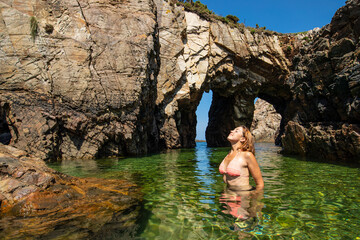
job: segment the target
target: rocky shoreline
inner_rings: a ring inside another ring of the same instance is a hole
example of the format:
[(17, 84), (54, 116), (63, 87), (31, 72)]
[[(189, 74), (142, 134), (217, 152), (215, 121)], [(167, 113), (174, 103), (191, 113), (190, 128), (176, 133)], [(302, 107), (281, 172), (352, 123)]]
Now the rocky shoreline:
[(128, 238), (134, 237), (140, 227), (136, 222), (139, 218), (142, 202), (142, 195), (138, 186), (123, 180), (112, 180), (71, 177), (48, 168), (42, 160), (29, 156), (26, 152), (0, 144), (0, 202), (1, 206), (0, 213), (0, 239), (44, 239), (55, 238), (78, 239), (105, 239), (109, 235)]
[(78, 0), (74, 4), (64, 0), (54, 1), (1, 2), (0, 30), (3, 34), (0, 61), (0, 138), (14, 146), (44, 160), (140, 155), (167, 149), (194, 147), (196, 132), (196, 110), (204, 91), (214, 91), (206, 137), (209, 146), (227, 146), (226, 137), (230, 129), (240, 124), (250, 127), (253, 119), (254, 99), (258, 97), (268, 101), (282, 117), (278, 139), (286, 153), (327, 159), (334, 156), (339, 161), (358, 161), (360, 152), (359, 68), (360, 2), (356, 0), (347, 1), (345, 6), (338, 10), (330, 23), (322, 28), (303, 34), (283, 34), (239, 28), (214, 19), (206, 19), (194, 12), (185, 11), (184, 6), (161, 0), (119, 1), (92, 1)]
[(158, 0), (50, 1), (35, 0), (31, 1), (1, 1), (0, 6), (0, 29), (2, 41), (0, 47), (0, 141), (8, 145), (0, 145), (0, 238), (101, 238), (107, 234), (133, 237), (138, 230), (137, 221), (142, 207), (142, 196), (139, 188), (134, 184), (121, 180), (85, 179), (67, 176), (48, 168), (44, 161), (76, 158), (81, 159), (114, 156), (141, 155), (166, 149), (194, 147), (196, 132), (196, 110), (204, 91), (214, 91), (206, 137), (208, 146), (227, 146), (227, 133), (237, 125), (252, 126), (254, 109), (254, 99), (258, 97), (268, 101), (282, 117), (277, 140), (282, 145), (284, 154), (293, 154), (343, 162), (360, 161), (360, 0), (350, 0), (338, 10), (329, 24), (320, 29), (303, 34), (277, 34), (234, 27), (216, 19), (210, 20), (169, 1)]

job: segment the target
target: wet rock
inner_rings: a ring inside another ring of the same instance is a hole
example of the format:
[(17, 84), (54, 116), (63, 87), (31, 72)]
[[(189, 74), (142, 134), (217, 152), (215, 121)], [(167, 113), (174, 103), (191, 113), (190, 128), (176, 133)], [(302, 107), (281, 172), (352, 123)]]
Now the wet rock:
[(282, 139), (285, 153), (290, 154), (299, 154), (303, 156), (309, 156), (314, 157), (317, 159), (324, 159), (335, 162), (340, 160), (345, 161), (358, 161), (358, 157), (360, 153), (360, 129), (358, 124), (347, 124), (335, 125), (337, 124), (312, 123), (306, 128), (295, 122), (289, 122), (286, 128), (285, 136)]
[[(1, 168), (0, 183), (0, 229), (1, 227), (0, 238), (10, 239), (31, 238), (35, 239), (62, 238), (90, 239), (100, 233), (104, 239), (117, 233), (117, 237), (134, 237), (138, 228), (136, 222), (139, 216), (142, 196), (136, 185), (123, 180), (83, 179), (67, 176), (48, 168), (42, 160), (18, 153), (24, 153), (9, 146), (0, 145), (0, 164)], [(115, 226), (119, 229), (113, 229), (108, 226)]]

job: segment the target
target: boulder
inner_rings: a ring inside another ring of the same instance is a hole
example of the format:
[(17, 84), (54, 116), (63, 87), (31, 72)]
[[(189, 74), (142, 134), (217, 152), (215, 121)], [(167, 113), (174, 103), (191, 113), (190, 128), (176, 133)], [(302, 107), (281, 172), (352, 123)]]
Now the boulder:
[(97, 236), (103, 239), (112, 236), (127, 238), (134, 237), (139, 227), (136, 222), (140, 215), (142, 196), (139, 189), (135, 184), (122, 180), (112, 180), (70, 177), (48, 168), (42, 160), (30, 156), (24, 151), (0, 144), (0, 229), (1, 227), (0, 238), (11, 239), (35, 238), (47, 239), (51, 238), (84, 239), (93, 238)]

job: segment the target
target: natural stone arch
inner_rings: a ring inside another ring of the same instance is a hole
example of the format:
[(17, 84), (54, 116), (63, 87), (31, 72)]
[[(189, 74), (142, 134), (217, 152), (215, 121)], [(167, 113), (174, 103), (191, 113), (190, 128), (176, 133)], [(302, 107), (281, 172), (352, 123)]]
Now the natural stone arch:
[[(235, 88), (232, 88), (215, 85), (212, 91), (214, 92), (212, 104), (209, 113), (209, 124), (206, 131), (206, 139), (209, 147), (223, 146), (227, 146), (228, 142), (226, 138), (230, 131), (237, 126), (244, 125), (250, 129), (252, 123), (254, 110), (254, 98), (259, 97), (265, 100), (274, 106), (276, 110), (282, 117), (279, 134), (276, 143), (279, 144), (281, 135), (284, 131), (284, 129), (286, 118), (283, 117), (286, 108), (286, 104), (291, 97), (290, 89), (284, 81), (271, 81), (260, 75), (249, 70), (248, 71), (247, 78), (234, 80), (242, 83)], [(220, 75), (219, 78), (224, 78), (225, 76)], [(232, 82), (228, 85), (234, 85)]]
[[(2, 7), (0, 28), (4, 34), (4, 40), (0, 50), (4, 53), (0, 58), (0, 105), (8, 104), (10, 110), (6, 119), (12, 137), (10, 144), (44, 159), (85, 158), (119, 155), (140, 155), (168, 148), (194, 147), (196, 123), (195, 113), (203, 92), (211, 89), (215, 92), (214, 107), (225, 101), (230, 101), (230, 113), (238, 119), (222, 121), (222, 125), (235, 125), (242, 121), (250, 125), (250, 112), (254, 97), (258, 96), (272, 103), (283, 116), (282, 126), (286, 125), (282, 140), (284, 152), (316, 156), (320, 153), (322, 158), (356, 159), (360, 152), (359, 101), (358, 75), (359, 71), (359, 30), (358, 26), (360, 5), (358, 0), (351, 0), (336, 13), (331, 23), (320, 30), (306, 35), (284, 35), (231, 27), (223, 22), (203, 18), (178, 6), (162, 0), (126, 1), (120, 4), (109, 1), (72, 4), (64, 0), (53, 2), (36, 0), (36, 8), (31, 7), (34, 1), (6, 3)], [(40, 29), (35, 40), (30, 38), (29, 19), (32, 15), (37, 17)], [(50, 23), (54, 28), (53, 33), (47, 33), (43, 27)]]
[[(195, 143), (196, 129), (196, 109), (201, 99), (203, 92), (212, 89), (218, 93), (228, 92), (227, 97), (235, 96), (233, 91), (250, 86), (249, 91), (255, 94), (265, 81), (263, 75), (270, 81), (284, 79), (289, 73), (290, 62), (283, 50), (286, 46), (284, 39), (276, 34), (256, 33), (252, 34), (248, 29), (233, 28), (219, 21), (209, 21), (194, 13), (185, 11), (181, 6), (173, 5), (161, 0), (148, 1), (146, 5), (141, 2), (128, 2), (117, 5), (92, 3), (86, 6), (72, 5), (65, 1), (61, 0), (58, 5), (65, 9), (72, 9), (56, 22), (49, 10), (58, 9), (54, 5), (39, 1), (36, 9), (32, 14), (38, 16), (40, 26), (50, 23), (54, 25), (54, 34), (49, 34), (41, 30), (34, 42), (30, 39), (27, 30), (29, 14), (24, 7), (32, 5), (26, 2), (19, 10), (8, 4), (3, 8), (4, 12), (12, 13), (20, 11), (22, 18), (18, 24), (24, 29), (21, 36), (10, 27), (13, 22), (10, 14), (5, 14), (7, 24), (0, 26), (6, 33), (5, 56), (1, 60), (9, 64), (0, 69), (0, 76), (7, 80), (2, 82), (1, 104), (9, 103), (12, 135), (11, 145), (18, 147), (45, 159), (78, 158), (89, 158), (113, 155), (139, 155), (170, 148), (193, 147)], [(67, 28), (61, 27), (68, 17), (80, 25), (71, 25)], [(243, 100), (238, 98), (234, 104), (238, 107)], [(18, 36), (25, 41), (12, 42)], [(20, 63), (16, 68), (12, 67), (16, 62)], [(103, 26), (109, 27), (105, 32)], [(12, 51), (18, 52), (15, 57)], [(19, 135), (14, 134), (18, 129)], [(31, 57), (31, 64), (27, 64)], [(70, 12), (80, 13), (75, 15)]]
[[(260, 33), (252, 33), (247, 29), (232, 28), (221, 22), (206, 21), (194, 13), (181, 11), (178, 7), (158, 2), (158, 12), (161, 67), (157, 80), (158, 93), (156, 102), (158, 111), (157, 120), (159, 128), (160, 146), (167, 148), (192, 147), (195, 145), (196, 127), (196, 110), (204, 91), (213, 90), (213, 97), (212, 106), (210, 110), (209, 125), (206, 135), (209, 146), (224, 146), (226, 133), (235, 125), (242, 124), (250, 127), (254, 108), (253, 102), (258, 93), (267, 93), (275, 99), (279, 89), (283, 89), (284, 95), (282, 99), (288, 96), (285, 80), (290, 72), (289, 68), (291, 64), (283, 50), (289, 37), (280, 37), (275, 35)], [(231, 116), (231, 119), (221, 119), (225, 116)], [(211, 139), (216, 139), (217, 143), (213, 143)]]

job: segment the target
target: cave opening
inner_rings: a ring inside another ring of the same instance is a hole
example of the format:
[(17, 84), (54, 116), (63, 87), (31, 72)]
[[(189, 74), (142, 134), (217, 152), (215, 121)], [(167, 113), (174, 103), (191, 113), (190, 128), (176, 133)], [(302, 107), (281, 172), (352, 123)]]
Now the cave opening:
[(280, 118), (279, 129), (278, 127), (279, 131), (275, 134), (275, 145), (282, 146), (281, 140), (281, 136), (282, 136), (285, 130), (285, 125), (288, 120), (283, 117), (286, 111), (287, 113), (287, 106), (288, 99), (290, 98), (289, 92), (285, 90), (280, 88), (279, 87), (277, 95), (273, 92), (270, 92), (260, 91), (257, 98), (261, 99), (269, 104), (275, 109), (276, 113), (280, 115), (278, 118)]
[(208, 125), (209, 119), (209, 112), (212, 100), (213, 94), (211, 90), (208, 92), (204, 92), (201, 99), (196, 111), (197, 124), (196, 127), (196, 141), (202, 142), (206, 141), (205, 132)]
[[(229, 146), (227, 139), (228, 133), (235, 127), (243, 125), (251, 129), (253, 122), (255, 107), (255, 99), (261, 99), (259, 103), (263, 101), (263, 100), (267, 102), (267, 108), (271, 108), (271, 112), (275, 117), (276, 121), (271, 118), (264, 118), (263, 123), (259, 122), (259, 125), (265, 124), (264, 125), (273, 129), (271, 134), (266, 134), (268, 139), (260, 139), (264, 137), (255, 136), (258, 142), (273, 142), (277, 145), (281, 146), (281, 136), (283, 136), (286, 119), (282, 118), (287, 110), (287, 101), (289, 98), (289, 90), (275, 85), (271, 86), (267, 85), (259, 89), (257, 89), (250, 85), (234, 90), (230, 88), (224, 89), (223, 87), (215, 88), (217, 89), (212, 88), (213, 94), (211, 106), (209, 112), (209, 118), (208, 125), (206, 129), (206, 141), (208, 147), (222, 147)], [(257, 130), (254, 135), (258, 135)], [(272, 137), (276, 138), (273, 141)]]
[(280, 135), (280, 125), (282, 118), (281, 114), (277, 112), (274, 105), (267, 101), (261, 98), (256, 98), (254, 102), (255, 110), (254, 108), (253, 119), (250, 130), (254, 137), (257, 143), (263, 142), (272, 143), (279, 145), (280, 138), (279, 133)]
[(12, 137), (11, 134), (8, 124), (6, 120), (7, 113), (9, 108), (7, 104), (3, 105), (5, 106), (0, 106), (0, 143), (7, 145), (10, 143)]

